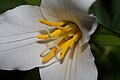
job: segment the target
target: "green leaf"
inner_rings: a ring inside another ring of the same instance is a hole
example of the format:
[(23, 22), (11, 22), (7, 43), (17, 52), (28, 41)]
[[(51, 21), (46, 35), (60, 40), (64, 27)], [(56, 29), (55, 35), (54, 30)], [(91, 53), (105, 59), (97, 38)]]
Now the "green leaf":
[(119, 36), (120, 38), (120, 34), (104, 26), (105, 25), (98, 24), (98, 26), (94, 34), (92, 35), (94, 39), (95, 34), (96, 35), (108, 35)]
[(10, 0), (12, 1), (4, 0), (0, 0), (0, 13), (2, 13), (9, 9), (13, 9), (15, 7), (20, 5), (24, 5), (27, 4), (25, 0)]
[(40, 5), (40, 1), (42, 0), (26, 0), (26, 2), (30, 3), (28, 4), (39, 6)]
[(104, 5), (102, 0), (99, 0), (95, 2), (90, 9), (90, 13), (94, 13), (97, 17), (97, 20), (100, 24), (109, 25), (110, 21), (109, 13), (108, 12), (105, 5)]
[(97, 18), (98, 23), (99, 23), (110, 29), (115, 31), (119, 33), (120, 33), (120, 9), (119, 8), (120, 0), (108, 0), (110, 1), (106, 0), (97, 0), (96, 3), (93, 4), (90, 10), (90, 12), (95, 14)]
[[(113, 27), (110, 28), (114, 28), (116, 30), (120, 32), (120, 0), (113, 0), (111, 6), (112, 6), (112, 10), (111, 10), (111, 16), (113, 16), (113, 18), (112, 18), (112, 24), (111, 24)], [(115, 27), (114, 27), (115, 26)]]
[(119, 46), (120, 44), (120, 38), (116, 36), (110, 35), (96, 35), (92, 40), (93, 42), (100, 45), (101, 46)]

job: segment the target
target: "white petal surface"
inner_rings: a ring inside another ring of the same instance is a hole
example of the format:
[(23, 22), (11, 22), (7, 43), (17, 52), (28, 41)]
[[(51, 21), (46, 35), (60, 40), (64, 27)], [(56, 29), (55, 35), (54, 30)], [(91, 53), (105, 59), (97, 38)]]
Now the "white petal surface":
[(23, 5), (24, 6), (20, 6), (12, 10), (10, 10), (0, 15), (0, 69), (10, 70), (14, 69), (25, 70), (40, 66), (41, 66), (41, 61), (40, 56), (39, 56), (42, 51), (46, 48), (46, 45), (44, 44), (40, 44), (35, 41), (39, 41), (34, 37), (40, 33), (40, 29), (41, 30), (45, 29), (43, 25), (39, 23), (39, 19), (42, 18), (41, 13), (39, 7), (35, 6)]
[(42, 29), (44, 29), (44, 26), (43, 25), (39, 23), (39, 19), (43, 18), (41, 15), (41, 13), (39, 9), (39, 7), (35, 6), (23, 5), (25, 6), (20, 6), (12, 10), (10, 10), (0, 15), (0, 27), (1, 31), (0, 32), (0, 36), (5, 36), (9, 35), (20, 34), (30, 32), (35, 32), (35, 31), (37, 32), (41, 30)]
[(71, 15), (74, 15), (72, 14), (71, 13), (71, 8), (72, 10), (76, 15), (76, 10), (77, 12), (77, 13), (81, 14), (82, 13), (86, 13), (84, 14), (88, 13), (88, 10), (91, 5), (95, 0), (42, 0), (41, 5), (41, 10), (43, 14), (45, 17), (46, 18), (49, 20), (72, 20)]
[(94, 63), (94, 58), (91, 53), (90, 48), (88, 45), (84, 46), (85, 47), (81, 49), (79, 45), (77, 45), (75, 49), (74, 54), (72, 59), (70, 59), (70, 54), (66, 54), (68, 55), (66, 56), (64, 61), (63, 64), (61, 64), (58, 62), (49, 66), (44, 68), (40, 68), (40, 72), (42, 80), (97, 80), (97, 70)]

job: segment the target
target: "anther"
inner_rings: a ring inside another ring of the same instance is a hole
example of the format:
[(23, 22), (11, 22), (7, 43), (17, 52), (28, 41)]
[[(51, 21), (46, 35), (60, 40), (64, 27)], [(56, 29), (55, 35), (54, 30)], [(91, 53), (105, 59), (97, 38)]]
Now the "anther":
[(54, 27), (58, 26), (62, 26), (66, 24), (63, 22), (52, 22), (42, 19), (38, 21), (49, 26), (56, 26)]

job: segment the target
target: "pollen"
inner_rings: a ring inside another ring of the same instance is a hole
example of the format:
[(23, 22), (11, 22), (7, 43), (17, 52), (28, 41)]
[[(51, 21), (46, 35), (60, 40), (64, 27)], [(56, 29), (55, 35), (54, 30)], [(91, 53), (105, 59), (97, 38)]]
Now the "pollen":
[[(53, 40), (51, 45), (49, 45), (49, 46), (44, 52), (42, 55), (45, 55), (40, 57), (42, 57), (42, 60), (43, 64), (48, 62), (53, 58), (57, 56), (55, 55), (58, 55), (60, 59), (60, 60), (64, 59), (66, 54), (67, 54), (68, 50), (75, 47), (75, 45), (81, 37), (81, 35), (82, 37), (81, 32), (78, 27), (77, 24), (74, 23), (69, 21), (53, 22), (48, 21), (43, 19), (39, 20), (39, 22), (41, 22), (43, 24), (47, 25), (51, 27), (55, 27), (55, 30), (49, 34), (41, 35), (41, 34), (36, 36), (36, 38), (40, 39), (41, 40), (47, 40), (53, 38), (55, 39)], [(61, 54), (58, 54), (59, 53)]]

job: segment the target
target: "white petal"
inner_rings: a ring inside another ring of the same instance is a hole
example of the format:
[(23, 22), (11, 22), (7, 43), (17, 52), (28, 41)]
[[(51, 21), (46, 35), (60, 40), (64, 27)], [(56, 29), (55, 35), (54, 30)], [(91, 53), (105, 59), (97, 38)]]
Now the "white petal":
[(23, 5), (25, 6), (20, 6), (12, 10), (10, 10), (0, 15), (0, 69), (5, 69), (9, 70), (16, 69), (25, 70), (40, 66), (41, 66), (41, 61), (40, 54), (46, 47), (46, 45), (37, 43), (38, 40), (34, 37), (39, 34), (40, 34), (40, 31), (45, 29), (44, 26), (45, 25), (40, 24), (39, 21), (40, 18), (43, 18), (41, 13), (39, 7), (35, 6)]
[[(90, 35), (94, 33), (96, 29), (98, 24), (96, 23), (98, 22), (94, 22), (92, 25), (92, 23), (89, 25), (85, 26), (85, 25), (82, 27), (80, 27), (82, 33), (82, 37), (79, 41), (79, 42), (81, 46), (88, 42), (90, 39)], [(85, 27), (91, 27), (89, 29)], [(87, 24), (87, 23), (86, 22), (86, 24)]]
[(94, 2), (96, 1), (94, 0), (71, 0), (74, 2), (72, 3), (76, 5), (74, 6), (79, 6), (81, 9), (82, 10), (86, 12), (87, 12), (89, 8), (93, 3)]
[[(44, 49), (46, 48), (45, 45), (37, 44), (38, 43), (33, 43), (33, 40), (25, 40), (27, 41), (16, 43), (4, 45), (0, 45), (0, 47), (5, 48), (5, 50), (7, 46), (8, 49), (6, 50), (0, 51), (0, 69), (9, 70), (17, 69), (18, 70), (27, 70), (32, 69), (32, 68), (41, 66), (41, 61), (40, 54), (43, 50)], [(30, 42), (32, 43), (29, 43)]]
[(41, 11), (46, 19), (48, 20), (57, 21), (65, 19), (67, 19), (65, 6), (64, 3), (66, 0), (42, 0), (41, 3), (40, 7)]
[(76, 70), (75, 73), (76, 71), (76, 79), (79, 80), (79, 79), (82, 80), (97, 80), (97, 70), (94, 62), (94, 58), (91, 52), (90, 47), (88, 44), (85, 44), (84, 47), (83, 46), (81, 50), (79, 49), (80, 47), (80, 45), (78, 45), (75, 51), (76, 55), (77, 54), (75, 58), (74, 59), (76, 58), (76, 68), (75, 66)]
[(70, 20), (71, 22), (72, 18), (71, 15), (75, 15), (70, 13), (72, 12), (70, 11), (75, 11), (76, 14), (76, 10), (78, 14), (83, 13), (88, 13), (88, 10), (91, 5), (95, 0), (42, 0), (41, 5), (40, 7), (42, 12), (44, 16), (47, 20), (56, 20), (54, 21), (59, 20)]
[(5, 36), (9, 35), (20, 34), (30, 32), (35, 32), (35, 31), (37, 32), (41, 30), (42, 29), (44, 29), (44, 25), (43, 25), (39, 23), (39, 19), (43, 18), (41, 15), (41, 13), (39, 7), (35, 6), (23, 5), (25, 6), (20, 6), (12, 10), (10, 10), (0, 15), (0, 31), (1, 29), (0, 34), (0, 36)]
[(40, 72), (42, 80), (97, 80), (97, 70), (94, 63), (94, 58), (91, 53), (90, 48), (87, 44), (84, 48), (80, 49), (80, 46), (76, 46), (74, 54), (72, 59), (70, 59), (70, 54), (66, 54), (68, 55), (66, 56), (64, 61), (63, 64), (61, 64), (58, 62), (47, 67), (41, 68), (40, 67)]

